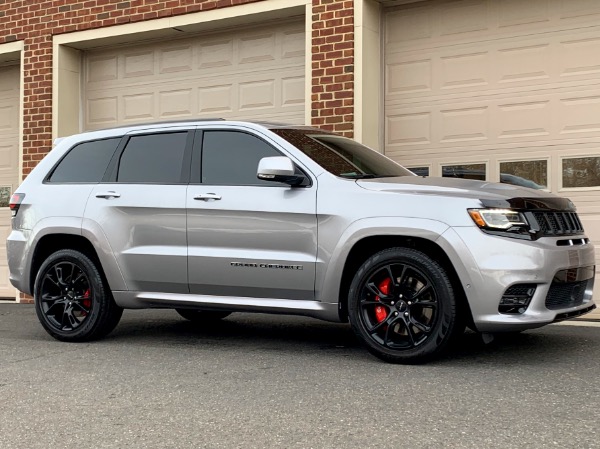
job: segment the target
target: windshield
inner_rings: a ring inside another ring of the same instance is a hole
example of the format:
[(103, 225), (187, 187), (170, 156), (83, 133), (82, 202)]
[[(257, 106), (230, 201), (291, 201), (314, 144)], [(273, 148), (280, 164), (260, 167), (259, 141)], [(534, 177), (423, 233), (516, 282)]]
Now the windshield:
[(271, 129), (271, 131), (288, 141), (326, 170), (336, 176), (353, 179), (405, 176), (414, 176), (414, 174), (400, 165), (383, 155), (351, 139), (317, 130), (291, 129)]

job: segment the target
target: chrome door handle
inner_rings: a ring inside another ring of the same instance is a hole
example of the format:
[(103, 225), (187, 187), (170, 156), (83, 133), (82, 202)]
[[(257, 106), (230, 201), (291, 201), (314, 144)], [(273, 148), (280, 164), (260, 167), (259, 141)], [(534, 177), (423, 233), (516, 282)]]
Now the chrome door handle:
[(201, 194), (194, 196), (194, 200), (208, 201), (211, 200), (221, 200), (221, 196), (214, 193), (204, 193), (206, 194)]
[(101, 192), (96, 194), (96, 197), (99, 198), (109, 199), (112, 198), (119, 198), (121, 195), (118, 193), (113, 191), (109, 191), (107, 192)]

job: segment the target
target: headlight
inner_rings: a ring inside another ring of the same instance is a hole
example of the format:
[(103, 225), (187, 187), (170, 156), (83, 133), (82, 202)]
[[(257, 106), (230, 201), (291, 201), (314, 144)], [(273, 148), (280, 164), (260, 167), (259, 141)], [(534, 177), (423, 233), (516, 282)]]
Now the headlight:
[(514, 236), (529, 237), (529, 225), (524, 215), (520, 212), (508, 209), (468, 209), (468, 213), (479, 228), (488, 232)]

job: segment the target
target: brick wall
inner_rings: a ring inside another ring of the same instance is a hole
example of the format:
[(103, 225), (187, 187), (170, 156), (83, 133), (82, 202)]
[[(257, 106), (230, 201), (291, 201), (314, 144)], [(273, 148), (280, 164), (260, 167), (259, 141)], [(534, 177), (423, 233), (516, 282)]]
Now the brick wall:
[(312, 125), (341, 133), (352, 138), (354, 122), (353, 108), (354, 102), (354, 27), (353, 0), (313, 0), (312, 31), (312, 86), (311, 109)]

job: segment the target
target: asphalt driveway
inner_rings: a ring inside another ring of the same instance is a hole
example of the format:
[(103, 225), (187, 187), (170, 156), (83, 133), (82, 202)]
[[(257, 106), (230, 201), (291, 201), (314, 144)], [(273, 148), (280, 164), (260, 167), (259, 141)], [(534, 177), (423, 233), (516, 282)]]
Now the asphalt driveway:
[(392, 366), (376, 360), (358, 345), (348, 326), (298, 317), (234, 314), (215, 327), (200, 329), (180, 318), (174, 311), (127, 311), (116, 331), (103, 341), (86, 344), (67, 344), (54, 341), (40, 328), (32, 305), (0, 304), (0, 449), (8, 448), (331, 448), (439, 448), (443, 447), (496, 448), (585, 448), (600, 447), (600, 386), (600, 327), (553, 325), (485, 346), (474, 333), (467, 334), (447, 358), (424, 366)]

